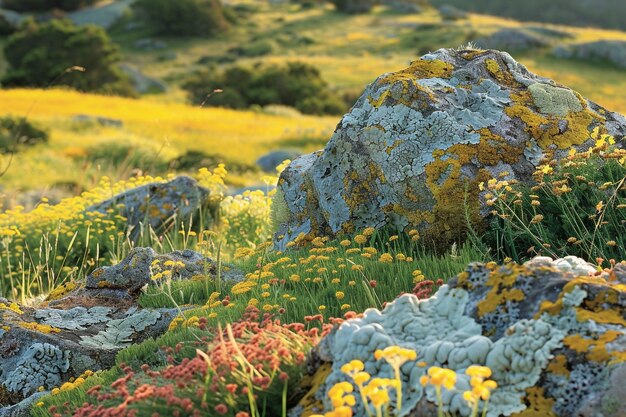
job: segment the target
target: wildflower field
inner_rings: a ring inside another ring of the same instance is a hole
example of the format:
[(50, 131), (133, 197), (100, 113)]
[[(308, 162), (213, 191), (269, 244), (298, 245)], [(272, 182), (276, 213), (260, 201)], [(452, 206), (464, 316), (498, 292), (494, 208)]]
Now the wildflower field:
[[(184, 262), (154, 260), (149, 265), (149, 283), (138, 289), (127, 316), (139, 311), (175, 312), (159, 336), (134, 343), (129, 336), (107, 352), (114, 365), (107, 370), (95, 367), (51, 387), (40, 386), (29, 412), (32, 417), (152, 417), (163, 416), (298, 417), (401, 417), (414, 405), (431, 417), (493, 417), (493, 396), (507, 396), (517, 381), (506, 380), (474, 353), (494, 346), (475, 321), (459, 360), (472, 363), (454, 368), (447, 356), (455, 347), (440, 337), (432, 353), (386, 343), (377, 333), (362, 333), (351, 348), (374, 357), (329, 364), (328, 358), (340, 326), (365, 317), (381, 317), (387, 307), (410, 296), (417, 316), (432, 307), (442, 322), (452, 322), (464, 313), (435, 304), (443, 298), (468, 303), (470, 290), (482, 291), (478, 281), (468, 278), (474, 270), (488, 282), (475, 304), (493, 325), (507, 328), (504, 336), (514, 338), (517, 328), (498, 316), (515, 317), (526, 294), (515, 286), (529, 260), (576, 256), (588, 262), (589, 276), (577, 276), (551, 299), (542, 301), (534, 319), (546, 312), (575, 329), (611, 327), (589, 339), (558, 333), (577, 356), (543, 354), (544, 341), (525, 328), (518, 332), (537, 345), (535, 359), (558, 378), (570, 379), (573, 367), (590, 362), (623, 364), (626, 355), (620, 347), (624, 317), (621, 297), (626, 288), (614, 272), (626, 268), (626, 151), (623, 141), (595, 120), (580, 122), (587, 147), (540, 149), (542, 159), (527, 164), (529, 181), (516, 181), (504, 167), (488, 179), (473, 173), (476, 202), (468, 204), (469, 192), (442, 186), (480, 155), (457, 160), (458, 172), (449, 169), (442, 150), (424, 151), (442, 169), (429, 185), (441, 185), (441, 205), (455, 203), (445, 193), (466, 197), (452, 213), (462, 230), (449, 233), (460, 238), (443, 247), (416, 225), (398, 228), (346, 227), (323, 236), (300, 232), (279, 250), (285, 196), (280, 190), (292, 163), (285, 159), (273, 172), (262, 172), (256, 161), (265, 153), (285, 149), (305, 154), (323, 148), (335, 130), (345, 128), (336, 116), (310, 116), (281, 105), (253, 106), (244, 110), (187, 105), (179, 82), (187, 72), (231, 55), (234, 47), (268, 40), (271, 51), (261, 56), (263, 63), (303, 62), (317, 65), (332, 91), (355, 100), (375, 77), (406, 67), (409, 60), (442, 46), (457, 46), (476, 36), (529, 26), (512, 20), (472, 14), (461, 20), (443, 20), (441, 12), (429, 7), (416, 14), (402, 14), (380, 5), (367, 14), (341, 15), (331, 5), (270, 4), (240, 0), (233, 3), (253, 18), (212, 39), (166, 39), (174, 53), (168, 58), (160, 50), (139, 50), (134, 44), (146, 31), (131, 32), (124, 21), (110, 30), (128, 61), (141, 66), (147, 75), (172, 82), (171, 90), (135, 99), (82, 93), (67, 89), (0, 89), (0, 115), (21, 116), (50, 133), (47, 143), (0, 154), (0, 312), (20, 316), (28, 308), (54, 309), (54, 303), (82, 288), (105, 268), (120, 264), (139, 248), (152, 248), (158, 254), (189, 250), (210, 259), (215, 269), (183, 280)], [(584, 96), (618, 112), (626, 113), (626, 72), (608, 63), (554, 59), (549, 46), (514, 56), (530, 70), (576, 89), (575, 106), (582, 106)], [(130, 227), (121, 202), (101, 211), (94, 206), (147, 185), (156, 189), (181, 174), (190, 175), (207, 194), (206, 203), (189, 217), (172, 214), (167, 227), (156, 230), (146, 220)], [(489, 73), (509, 91), (488, 85), (448, 85), (448, 90), (474, 91), (505, 101), (514, 90), (521, 100), (532, 96), (493, 60), (498, 70)], [(565, 44), (601, 40), (626, 41), (626, 32), (542, 24), (541, 29), (563, 32)], [(521, 409), (509, 404), (512, 417), (556, 417), (542, 387), (519, 388), (528, 399)], [(529, 134), (564, 131), (578, 119), (546, 114), (539, 125), (527, 128)], [(494, 160), (509, 151), (503, 138), (483, 127), (481, 134), (500, 148), (486, 156), (485, 166), (515, 165)], [(22, 329), (53, 338), (62, 329), (36, 323), (20, 323)], [(25, 399), (0, 385), (0, 411)], [(526, 123), (533, 111), (518, 103), (510, 119)], [(388, 95), (360, 100), (373, 114)], [(20, 351), (20, 345), (0, 345), (0, 361)], [(460, 108), (468, 123), (489, 118), (491, 109), (477, 115)], [(301, 192), (293, 199), (322, 199), (306, 193), (307, 181), (295, 182)], [(260, 57), (243, 55), (236, 60), (255, 69)], [(380, 215), (396, 214), (393, 204), (383, 207), (376, 204)], [(381, 154), (390, 158), (398, 144), (395, 138)], [(370, 198), (373, 193), (366, 183), (354, 193)], [(119, 291), (102, 280), (95, 291)], [(421, 325), (417, 321), (392, 323), (402, 329)], [(0, 339), (14, 328), (0, 321)], [(484, 51), (467, 47), (468, 62)], [(359, 175), (346, 169), (344, 187)], [(364, 170), (379, 179), (375, 161)], [(474, 221), (484, 201), (483, 224)], [(531, 375), (510, 373), (511, 379), (523, 380)], [(407, 75), (398, 84), (416, 87)], [(446, 62), (439, 69), (448, 82)], [(532, 160), (523, 145), (520, 157)], [(537, 270), (548, 274), (550, 267), (538, 265)], [(240, 280), (228, 280), (232, 273), (240, 273)], [(329, 383), (323, 400), (318, 392)]]

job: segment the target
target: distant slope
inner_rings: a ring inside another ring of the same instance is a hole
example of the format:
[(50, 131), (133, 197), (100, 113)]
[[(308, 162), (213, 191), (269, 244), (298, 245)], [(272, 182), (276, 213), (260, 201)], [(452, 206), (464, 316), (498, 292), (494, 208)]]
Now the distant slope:
[(526, 0), (522, 1), (500, 0), (430, 0), (431, 4), (438, 6), (445, 4), (453, 5), (464, 10), (504, 17), (514, 18), (517, 20), (555, 23), (573, 26), (592, 26), (602, 28), (609, 28), (626, 29), (626, 1), (622, 0)]

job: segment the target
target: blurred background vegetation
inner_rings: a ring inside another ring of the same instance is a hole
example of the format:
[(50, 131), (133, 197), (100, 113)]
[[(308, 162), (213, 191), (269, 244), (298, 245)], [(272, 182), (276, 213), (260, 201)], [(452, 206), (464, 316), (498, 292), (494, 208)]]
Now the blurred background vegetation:
[(259, 186), (259, 178), (284, 158), (323, 148), (341, 115), (351, 107), (367, 84), (383, 73), (399, 70), (419, 56), (442, 47), (457, 47), (472, 41), (479, 46), (506, 50), (535, 72), (569, 86), (611, 110), (626, 112), (626, 36), (623, 19), (626, 3), (619, 0), (569, 0), (510, 2), (482, 0), (101, 0), (0, 0), (0, 139), (0, 210), (22, 205), (30, 209), (46, 196), (51, 203), (92, 187), (105, 175), (115, 180), (141, 174), (160, 175), (175, 172), (193, 172), (202, 166), (225, 163), (229, 170), (228, 185), (232, 192), (251, 186)]

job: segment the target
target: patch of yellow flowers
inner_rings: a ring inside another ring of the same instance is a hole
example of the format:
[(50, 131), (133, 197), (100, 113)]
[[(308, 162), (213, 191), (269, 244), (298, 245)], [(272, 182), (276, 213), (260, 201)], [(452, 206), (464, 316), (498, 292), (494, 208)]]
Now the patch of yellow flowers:
[[(400, 368), (408, 361), (416, 361), (417, 355), (415, 351), (397, 346), (391, 346), (381, 350), (377, 350), (374, 355), (377, 360), (385, 359), (394, 371), (394, 379), (373, 377), (364, 370), (365, 366), (361, 360), (353, 360), (341, 367), (342, 371), (352, 379), (353, 384), (345, 381), (337, 383), (329, 390), (328, 394), (334, 409), (326, 413), (313, 415), (310, 417), (353, 417), (352, 407), (356, 404), (356, 399), (353, 393), (356, 386), (368, 417), (381, 417), (395, 414), (391, 408), (391, 400), (389, 394), (389, 389), (396, 389), (396, 399), (395, 410), (399, 411), (402, 407), (402, 386), (400, 374)], [(491, 375), (491, 371), (488, 367), (473, 365), (466, 369), (465, 373), (469, 376), (472, 389), (463, 393), (463, 397), (472, 410), (471, 417), (477, 417), (480, 401), (483, 400), (482, 417), (486, 416), (489, 399), (492, 391), (497, 388), (496, 382), (488, 379)], [(433, 366), (428, 369), (427, 373), (420, 378), (420, 383), (423, 387), (430, 385), (435, 387), (438, 401), (438, 416), (443, 417), (442, 388), (453, 390), (457, 380), (457, 373), (452, 370)], [(426, 366), (425, 362), (417, 362), (417, 366)]]

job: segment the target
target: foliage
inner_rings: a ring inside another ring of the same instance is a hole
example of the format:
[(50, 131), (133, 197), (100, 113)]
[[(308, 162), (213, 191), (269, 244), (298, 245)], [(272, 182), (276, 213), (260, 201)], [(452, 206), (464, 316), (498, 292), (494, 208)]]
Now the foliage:
[(571, 151), (568, 157), (562, 160), (546, 159), (534, 174), (537, 185), (527, 188), (501, 179), (493, 179), (488, 183), (487, 204), (491, 205), (496, 216), (486, 240), (503, 256), (521, 260), (540, 254), (557, 258), (572, 255), (588, 260), (603, 259), (621, 259), (626, 242), (623, 231), (625, 223), (626, 203), (626, 151), (615, 147), (613, 138), (595, 131), (593, 136), (597, 141), (595, 146), (584, 152)]
[[(290, 62), (283, 66), (279, 65), (258, 65), (253, 68), (234, 66), (221, 73), (212, 68), (199, 71), (190, 76), (183, 85), (193, 103), (234, 108), (243, 108), (252, 105), (261, 105), (280, 104), (294, 107), (304, 113), (311, 114), (339, 114), (345, 111), (345, 105), (340, 98), (331, 92), (321, 77), (320, 71), (310, 65), (297, 62)], [(215, 90), (222, 90), (221, 94), (214, 94), (207, 98), (210, 93)]]
[[(196, 317), (190, 325), (200, 330), (195, 333), (207, 341), (203, 343), (179, 343), (174, 347), (164, 347), (169, 366), (159, 369), (153, 369), (147, 364), (141, 365), (141, 370), (125, 365), (119, 366), (126, 374), (108, 386), (103, 385), (91, 386), (85, 395), (80, 395), (85, 401), (54, 408), (57, 416), (86, 415), (107, 415), (114, 410), (117, 416), (153, 416), (155, 412), (164, 415), (190, 414), (199, 411), (207, 415), (222, 415), (235, 416), (241, 409), (251, 409), (252, 415), (259, 415), (259, 409), (266, 415), (272, 416), (285, 415), (288, 402), (287, 385), (297, 386), (305, 371), (304, 361), (309, 350), (319, 339), (318, 332), (305, 330), (304, 324), (294, 324), (284, 325), (267, 315), (263, 316), (257, 309), (250, 306), (240, 321), (227, 326), (226, 331), (207, 329), (207, 319)], [(34, 410), (36, 415), (44, 411), (43, 404)]]
[(98, 0), (4, 0), (2, 6), (7, 9), (15, 10), (21, 12), (44, 11), (56, 9), (69, 11), (92, 5)]
[(229, 25), (225, 17), (219, 0), (137, 0), (132, 7), (163, 35), (188, 36), (209, 36), (226, 31)]
[(8, 21), (6, 17), (0, 14), (0, 36), (4, 36), (12, 34), (16, 29), (14, 25), (10, 22)]
[(9, 116), (0, 117), (0, 153), (14, 152), (25, 146), (32, 146), (40, 143), (44, 143), (48, 141), (48, 135), (47, 131), (40, 129), (24, 118), (20, 118)]
[(6, 87), (28, 86), (33, 87), (46, 87), (52, 84), (66, 85), (81, 91), (90, 91), (133, 95), (131, 84), (127, 77), (123, 75), (116, 66), (120, 59), (117, 48), (110, 40), (104, 30), (95, 26), (77, 27), (68, 20), (54, 20), (39, 25), (31, 20), (24, 23), (16, 33), (9, 38), (4, 50), (5, 57), (10, 67), (2, 79), (2, 84)]
[(519, 2), (484, 0), (474, 0), (470, 2), (466, 0), (431, 0), (432, 4), (438, 6), (445, 4), (457, 6), (463, 9), (481, 13), (507, 17), (528, 21), (539, 22), (548, 22), (564, 24), (575, 26), (594, 26), (604, 28), (611, 28), (626, 29), (626, 22), (621, 18), (626, 12), (626, 3), (620, 0), (596, 0), (592, 2), (584, 0), (554, 0), (547, 2), (540, 0), (530, 0), (523, 2)]
[(355, 13), (366, 13), (370, 11), (377, 1), (373, 0), (331, 0), (331, 3), (333, 3), (339, 11), (352, 14)]

